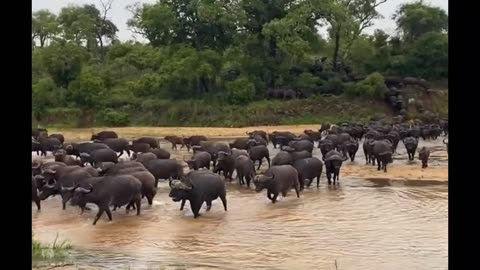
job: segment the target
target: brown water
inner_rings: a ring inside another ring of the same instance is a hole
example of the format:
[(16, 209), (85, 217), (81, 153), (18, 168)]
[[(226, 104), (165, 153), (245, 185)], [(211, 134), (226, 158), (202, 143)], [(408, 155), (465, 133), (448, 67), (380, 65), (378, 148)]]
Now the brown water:
[[(304, 191), (298, 200), (293, 191), (273, 205), (266, 197), (266, 192), (258, 193), (236, 184), (227, 184), (228, 211), (224, 212), (220, 200), (214, 201), (211, 212), (205, 213), (205, 204), (201, 211), (202, 217), (193, 219), (188, 202), (183, 211), (179, 211), (180, 203), (174, 203), (168, 196), (168, 184), (161, 182), (153, 207), (144, 206), (142, 214), (138, 217), (133, 214), (126, 215), (124, 208), (113, 213), (113, 222), (107, 222), (105, 215), (95, 226), (91, 225), (96, 209), (80, 216), (77, 208), (69, 207), (65, 210), (61, 209), (60, 198), (56, 197), (43, 201), (41, 213), (32, 203), (32, 225), (35, 237), (44, 242), (52, 242), (58, 233), (60, 239), (69, 239), (74, 246), (73, 259), (76, 264), (116, 269), (126, 267), (133, 269), (203, 269), (207, 268), (230, 269), (336, 269), (335, 260), (339, 269), (448, 269), (448, 188), (447, 183), (410, 181), (404, 182), (394, 182), (343, 177), (338, 187), (328, 187), (323, 174), (320, 188), (311, 188)], [(361, 161), (364, 152), (360, 149), (358, 154)], [(437, 166), (441, 166), (445, 163), (439, 159)], [(400, 142), (399, 149), (405, 149)]]

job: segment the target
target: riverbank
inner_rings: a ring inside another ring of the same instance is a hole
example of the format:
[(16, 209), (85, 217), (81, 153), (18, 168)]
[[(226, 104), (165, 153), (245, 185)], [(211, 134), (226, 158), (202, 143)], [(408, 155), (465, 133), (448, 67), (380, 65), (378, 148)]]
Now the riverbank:
[[(34, 126), (61, 127), (99, 127), (104, 126), (115, 127), (154, 126), (183, 127), (193, 126), (200, 127), (239, 127), (273, 125), (312, 124), (324, 122), (334, 123), (348, 121), (366, 122), (373, 117), (385, 117), (390, 118), (398, 114), (384, 99), (369, 99), (360, 97), (323, 95), (315, 96), (305, 99), (283, 100), (258, 100), (245, 105), (234, 105), (222, 103), (214, 100), (146, 100), (132, 103), (127, 106), (120, 106), (113, 108), (94, 111), (87, 113), (77, 108), (48, 108), (40, 122), (34, 121)], [(408, 106), (407, 116), (411, 118), (421, 118), (425, 116), (423, 112), (430, 112), (441, 117), (448, 116), (448, 91), (444, 89), (437, 89), (427, 92), (416, 89), (404, 89), (402, 94), (406, 103), (408, 99), (415, 102)]]

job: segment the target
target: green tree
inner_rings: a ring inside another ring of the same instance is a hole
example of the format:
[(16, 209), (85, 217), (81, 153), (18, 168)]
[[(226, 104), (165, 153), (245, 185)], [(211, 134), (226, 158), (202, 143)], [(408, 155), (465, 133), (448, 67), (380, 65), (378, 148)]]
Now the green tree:
[(227, 99), (229, 103), (234, 104), (244, 104), (248, 103), (252, 101), (255, 95), (255, 87), (253, 83), (249, 81), (249, 79), (245, 77), (239, 77), (233, 81), (227, 82), (225, 86), (227, 93)]
[(39, 80), (34, 84), (32, 86), (32, 111), (37, 121), (41, 121), (45, 115), (47, 108), (58, 107), (64, 105), (65, 100), (64, 89), (59, 89), (55, 84), (53, 80), (47, 77)]
[(80, 6), (72, 5), (62, 9), (58, 17), (58, 20), (62, 28), (64, 39), (74, 42), (79, 45), (86, 45), (89, 50), (94, 51), (98, 46), (103, 54), (104, 40), (115, 40), (118, 29), (115, 24), (106, 18), (108, 10), (108, 7), (104, 7), (104, 12), (103, 16), (98, 9), (93, 5), (88, 5)]
[(327, 18), (330, 24), (329, 34), (334, 43), (333, 55), (332, 59), (334, 68), (336, 68), (338, 61), (344, 60), (349, 54), (350, 49), (354, 42), (362, 33), (364, 29), (373, 25), (373, 20), (382, 17), (375, 8), (387, 1), (385, 0), (334, 0), (336, 12), (332, 12)]
[(239, 24), (237, 19), (241, 17), (237, 10), (238, 6), (234, 2), (215, 0), (199, 0), (195, 1), (185, 0), (169, 0), (167, 1), (159, 1), (154, 4), (137, 4), (129, 7), (134, 16), (127, 23), (134, 31), (143, 35), (148, 39), (153, 46), (158, 46), (184, 43), (192, 46), (197, 49), (225, 49), (232, 42)]
[(406, 56), (405, 70), (408, 74), (427, 79), (435, 79), (448, 78), (448, 35), (441, 33), (430, 32), (419, 38), (413, 45)]
[(32, 42), (38, 39), (40, 46), (42, 48), (46, 45), (47, 41), (55, 36), (59, 33), (59, 26), (56, 15), (47, 10), (40, 10), (32, 13)]
[(401, 5), (392, 18), (395, 20), (398, 28), (401, 32), (404, 40), (408, 42), (412, 42), (428, 32), (443, 32), (448, 30), (448, 16), (444, 10), (438, 7), (434, 7), (423, 3), (423, 1), (419, 1), (414, 3), (409, 3)]
[(70, 82), (76, 78), (80, 72), (84, 63), (88, 61), (89, 57), (88, 53), (86, 52), (84, 48), (71, 43), (57, 42), (53, 42), (50, 46), (38, 49), (37, 57), (33, 58), (32, 61), (37, 61), (40, 63), (32, 63), (35, 65), (41, 65), (43, 70), (52, 77), (57, 86), (67, 88)]
[(102, 79), (91, 70), (87, 70), (82, 72), (76, 80), (72, 81), (69, 87), (69, 97), (72, 102), (78, 107), (85, 110), (91, 110), (97, 108), (101, 104), (102, 98), (105, 93), (103, 92), (104, 88), (104, 84)]

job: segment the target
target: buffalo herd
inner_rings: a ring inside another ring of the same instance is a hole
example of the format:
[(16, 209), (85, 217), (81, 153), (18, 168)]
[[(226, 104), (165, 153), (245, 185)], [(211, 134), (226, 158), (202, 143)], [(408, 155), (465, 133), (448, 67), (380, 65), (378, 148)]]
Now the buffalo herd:
[[(32, 200), (40, 211), (42, 201), (51, 196), (60, 195), (63, 210), (69, 204), (80, 207), (81, 211), (90, 210), (87, 204), (95, 204), (99, 210), (93, 222), (94, 226), (104, 212), (111, 221), (112, 211), (125, 206), (127, 213), (132, 209), (140, 216), (142, 198), (146, 198), (147, 204), (152, 205), (160, 179), (168, 181), (170, 189), (169, 197), (175, 202), (181, 202), (181, 211), (188, 199), (195, 219), (199, 216), (199, 211), (205, 201), (209, 212), (213, 200), (220, 198), (227, 212), (227, 203), (225, 181), (231, 182), (238, 179), (238, 184), (249, 188), (252, 182), (257, 193), (266, 188), (268, 199), (275, 203), (279, 194), (284, 197), (293, 187), (299, 199), (301, 190), (309, 187), (316, 178), (317, 189), (323, 171), (329, 185), (339, 183), (342, 164), (348, 160), (353, 162), (361, 144), (367, 165), (375, 166), (386, 173), (400, 142), (404, 145), (409, 160), (414, 160), (420, 140), (434, 140), (442, 136), (448, 152), (448, 120), (442, 119), (429, 123), (414, 122), (406, 123), (391, 123), (381, 120), (364, 123), (340, 123), (333, 125), (324, 122), (319, 130), (306, 130), (300, 135), (285, 131), (275, 131), (270, 133), (260, 130), (248, 132), (244, 138), (239, 138), (230, 143), (215, 141), (200, 135), (190, 137), (168, 136), (163, 139), (171, 143), (173, 151), (184, 148), (194, 153), (186, 160), (171, 159), (170, 152), (160, 147), (160, 140), (152, 137), (144, 137), (131, 140), (120, 138), (115, 131), (103, 131), (92, 135), (89, 142), (66, 142), (62, 134), (49, 134), (46, 129), (32, 129), (32, 151), (43, 157), (52, 152), (53, 161), (44, 161), (36, 159), (32, 160)], [(427, 168), (431, 150), (424, 146), (417, 151), (422, 168)], [(272, 157), (268, 148), (269, 144), (280, 150)], [(320, 148), (321, 159), (311, 155), (316, 148)], [(263, 174), (259, 171), (265, 160), (268, 168)], [(129, 156), (128, 161), (121, 158), (122, 154)]]

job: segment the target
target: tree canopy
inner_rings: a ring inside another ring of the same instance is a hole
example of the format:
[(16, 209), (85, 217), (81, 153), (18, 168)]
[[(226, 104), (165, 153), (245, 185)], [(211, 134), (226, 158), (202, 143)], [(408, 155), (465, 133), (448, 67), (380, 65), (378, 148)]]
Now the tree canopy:
[[(127, 22), (130, 29), (148, 40), (146, 44), (130, 41), (119, 41), (116, 36), (119, 28), (108, 18), (111, 0), (98, 8), (94, 5), (66, 6), (57, 15), (43, 9), (32, 14), (32, 90), (36, 115), (40, 119), (46, 107), (74, 107), (84, 110), (103, 109), (108, 111), (107, 115), (124, 107), (140, 106), (153, 100), (205, 99), (234, 104), (244, 104), (265, 98), (269, 88), (291, 88), (300, 93), (341, 95), (355, 77), (372, 75), (369, 80), (378, 81), (381, 75), (415, 76), (432, 80), (448, 78), (448, 16), (444, 10), (419, 2), (400, 5), (393, 18), (398, 26), (398, 34), (390, 35), (378, 29), (370, 35), (364, 31), (373, 25), (374, 20), (382, 17), (377, 8), (387, 0), (239, 0), (231, 1), (209, 0), (164, 0), (151, 4), (138, 4), (128, 7), (133, 16)], [(356, 95), (365, 92), (371, 98), (377, 98), (377, 85), (364, 80), (356, 89), (366, 89), (373, 84), (375, 89), (356, 91)], [(329, 29), (326, 36), (319, 35), (319, 28)]]

